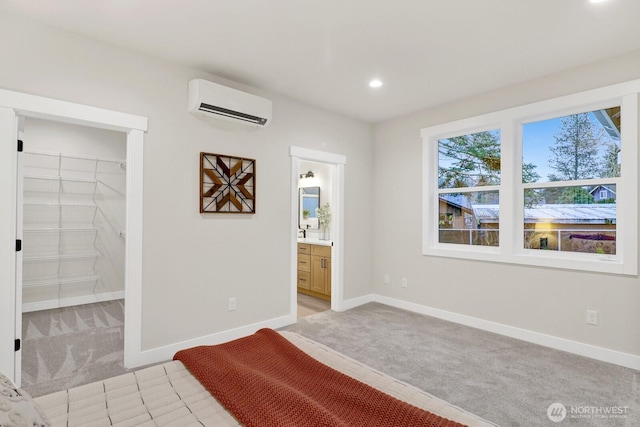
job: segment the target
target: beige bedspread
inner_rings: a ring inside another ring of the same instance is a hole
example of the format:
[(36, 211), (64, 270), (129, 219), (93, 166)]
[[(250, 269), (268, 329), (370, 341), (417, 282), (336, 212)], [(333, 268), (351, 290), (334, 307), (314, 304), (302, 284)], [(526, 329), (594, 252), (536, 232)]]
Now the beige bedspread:
[[(111, 426), (125, 427), (176, 426), (184, 427), (195, 426), (239, 426), (237, 422), (184, 367), (181, 362), (173, 361), (102, 381), (39, 397), (35, 400), (42, 406), (52, 422), (52, 426), (77, 426), (88, 427)], [(471, 426), (484, 427), (495, 425), (420, 390), (374, 370), (357, 362), (318, 343), (291, 332), (280, 332), (291, 342), (321, 362), (404, 401), (457, 422)]]

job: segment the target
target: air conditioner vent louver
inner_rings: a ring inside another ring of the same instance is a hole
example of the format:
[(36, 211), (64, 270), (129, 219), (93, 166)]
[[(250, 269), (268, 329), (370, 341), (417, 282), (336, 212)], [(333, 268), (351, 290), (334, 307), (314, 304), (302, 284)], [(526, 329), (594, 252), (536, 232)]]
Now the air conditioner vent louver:
[(240, 120), (246, 121), (252, 123), (262, 125), (266, 125), (267, 119), (239, 112), (216, 106), (204, 103), (200, 103), (199, 111), (215, 114), (219, 114), (228, 117), (234, 118)]
[(264, 127), (270, 123), (272, 115), (272, 104), (270, 100), (211, 82), (199, 79), (189, 81), (189, 101), (188, 110), (192, 113), (256, 127)]

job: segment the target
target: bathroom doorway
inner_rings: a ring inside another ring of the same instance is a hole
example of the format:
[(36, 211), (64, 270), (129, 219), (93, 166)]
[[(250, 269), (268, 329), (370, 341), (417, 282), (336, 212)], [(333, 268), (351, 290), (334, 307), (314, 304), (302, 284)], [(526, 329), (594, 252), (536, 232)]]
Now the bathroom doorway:
[(331, 234), (332, 211), (335, 204), (333, 198), (333, 180), (335, 165), (305, 160), (299, 160), (298, 165), (298, 218), (297, 225), (298, 231), (297, 240), (298, 246), (297, 263), (297, 308), (298, 318), (306, 317), (331, 309), (331, 283), (332, 251), (333, 242)]
[(341, 155), (291, 146), (292, 165), (291, 170), (291, 243), (291, 315), (292, 319), (328, 310), (340, 311), (343, 300), (343, 253), (344, 173), (346, 158)]

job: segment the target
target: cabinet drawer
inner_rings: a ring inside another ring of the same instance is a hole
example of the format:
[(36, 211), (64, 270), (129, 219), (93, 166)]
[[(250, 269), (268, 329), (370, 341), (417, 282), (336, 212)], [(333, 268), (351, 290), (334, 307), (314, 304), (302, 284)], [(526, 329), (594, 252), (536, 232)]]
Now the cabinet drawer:
[(310, 274), (309, 272), (302, 271), (298, 271), (297, 276), (297, 287), (309, 290), (310, 288), (310, 283), (311, 279)]
[(315, 245), (310, 245), (311, 247), (311, 254), (314, 255), (325, 257), (331, 257), (331, 247), (329, 246)]
[(311, 270), (311, 259), (310, 255), (298, 254), (298, 263), (297, 270), (305, 272), (310, 272)]
[(298, 252), (300, 254), (309, 254), (310, 252), (310, 244), (300, 243), (297, 244)]

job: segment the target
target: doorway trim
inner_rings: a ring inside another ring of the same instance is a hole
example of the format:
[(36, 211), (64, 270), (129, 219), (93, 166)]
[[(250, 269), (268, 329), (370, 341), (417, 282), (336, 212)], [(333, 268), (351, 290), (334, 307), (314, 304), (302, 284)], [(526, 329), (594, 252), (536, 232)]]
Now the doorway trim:
[(332, 218), (333, 226), (333, 243), (331, 285), (331, 309), (335, 311), (344, 311), (344, 305), (344, 196), (346, 156), (339, 154), (320, 151), (301, 147), (290, 146), (291, 168), (291, 224), (297, 225), (290, 227), (291, 231), (290, 294), (290, 315), (292, 324), (297, 321), (297, 227), (299, 214), (298, 209), (298, 167), (300, 161), (311, 161), (329, 164), (335, 166), (335, 173), (332, 180), (332, 188), (334, 208)]
[(17, 297), (20, 275), (21, 253), (16, 251), (15, 240), (22, 239), (18, 226), (18, 166), (17, 145), (19, 117), (29, 117), (124, 132), (127, 136), (126, 219), (127, 238), (125, 244), (125, 296), (124, 361), (126, 367), (134, 367), (141, 359), (142, 256), (143, 186), (143, 150), (144, 134), (147, 130), (148, 118), (39, 96), (0, 89), (0, 200), (8, 201), (0, 210), (0, 258), (4, 266), (0, 269), (0, 370), (20, 385), (19, 359), (22, 353), (14, 349), (14, 340), (21, 336), (21, 330), (17, 330), (17, 315), (23, 311), (16, 305), (22, 299)]

